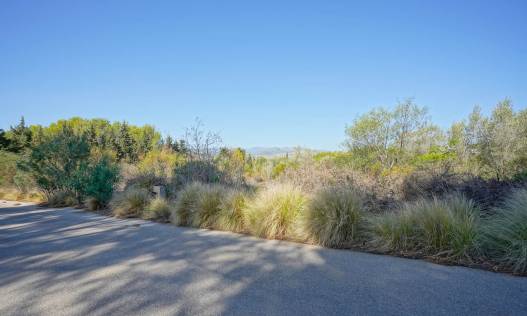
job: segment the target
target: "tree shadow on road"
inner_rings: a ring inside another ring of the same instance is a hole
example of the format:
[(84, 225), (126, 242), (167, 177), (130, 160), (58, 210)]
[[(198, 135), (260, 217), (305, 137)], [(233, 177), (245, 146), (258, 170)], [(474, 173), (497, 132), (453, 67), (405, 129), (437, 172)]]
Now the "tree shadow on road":
[[(414, 299), (436, 302), (438, 309), (447, 301), (456, 299), (449, 294), (454, 290), (465, 295), (469, 305), (482, 304), (485, 299), (468, 292), (468, 288), (456, 282), (452, 268), (397, 258), (387, 261), (382, 256), (333, 250), (281, 241), (269, 241), (231, 233), (176, 227), (171, 225), (133, 220), (120, 220), (71, 209), (56, 210), (33, 207), (0, 208), (0, 293), (9, 303), (0, 305), (0, 314), (82, 314), (99, 315), (152, 313), (169, 314), (282, 314), (292, 310), (299, 314), (319, 314), (358, 313), (365, 310), (380, 313), (389, 309), (399, 314), (418, 313), (422, 306)], [(511, 291), (527, 290), (526, 282), (511, 282)], [(490, 288), (488, 283), (475, 280), (473, 286)], [(423, 275), (427, 276), (434, 283), (418, 282)], [(422, 311), (436, 307), (431, 303)], [(402, 291), (393, 290), (401, 287), (408, 290)]]

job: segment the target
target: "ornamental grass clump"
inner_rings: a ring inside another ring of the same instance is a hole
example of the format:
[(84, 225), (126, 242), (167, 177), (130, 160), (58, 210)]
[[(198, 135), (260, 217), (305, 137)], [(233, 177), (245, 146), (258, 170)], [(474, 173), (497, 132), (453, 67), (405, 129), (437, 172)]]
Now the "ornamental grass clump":
[(373, 242), (382, 249), (396, 251), (408, 251), (422, 254), (448, 258), (453, 261), (462, 260), (469, 260), (476, 255), (478, 248), (478, 238), (480, 223), (479, 210), (473, 202), (461, 196), (453, 196), (441, 200), (437, 199), (423, 200), (405, 204), (398, 212), (382, 215), (371, 220), (371, 229), (373, 236)]
[(197, 197), (195, 205), (195, 214), (192, 226), (203, 228), (212, 229), (218, 226), (217, 224), (219, 216), (221, 210), (220, 206), (223, 198), (226, 194), (226, 189), (222, 185), (216, 184), (210, 184), (208, 185), (204, 185), (200, 193)]
[(527, 189), (520, 189), (508, 197), (500, 208), (495, 209), (495, 214), (485, 220), (482, 231), (482, 244), (485, 255), (497, 264), (499, 268), (512, 271), (519, 274), (527, 274)]
[(162, 222), (167, 222), (169, 219), (171, 214), (172, 208), (170, 204), (166, 199), (162, 198), (155, 198), (150, 201), (143, 214), (144, 219), (154, 220)]
[(151, 199), (150, 194), (147, 190), (138, 188), (134, 188), (132, 187), (119, 194), (115, 195), (110, 202), (110, 206), (114, 215), (121, 218), (136, 217), (141, 217), (144, 211)]
[(49, 195), (46, 202), (48, 206), (55, 207), (63, 207), (74, 206), (78, 204), (78, 200), (76, 196), (73, 192), (65, 190), (59, 190), (61, 191), (56, 191)]
[(256, 236), (272, 239), (297, 239), (299, 235), (298, 222), (299, 216), (305, 209), (307, 201), (307, 197), (297, 188), (290, 185), (282, 184), (274, 184), (259, 191), (254, 198), (246, 207), (244, 214), (249, 231)]
[(245, 232), (244, 210), (247, 205), (248, 198), (246, 192), (241, 189), (230, 189), (223, 197), (219, 207), (220, 209), (216, 223), (215, 228), (221, 230), (236, 232)]
[(329, 187), (317, 191), (311, 200), (302, 217), (302, 225), (303, 231), (307, 239), (323, 246), (329, 247), (340, 248), (349, 246), (354, 242), (358, 240), (364, 232), (365, 224), (362, 195), (356, 189), (345, 187)]
[(182, 190), (178, 192), (173, 210), (170, 218), (171, 222), (179, 226), (193, 226), (198, 223), (197, 214), (197, 202), (201, 193), (205, 190), (205, 186), (198, 182), (193, 182), (193, 183), (186, 185)]

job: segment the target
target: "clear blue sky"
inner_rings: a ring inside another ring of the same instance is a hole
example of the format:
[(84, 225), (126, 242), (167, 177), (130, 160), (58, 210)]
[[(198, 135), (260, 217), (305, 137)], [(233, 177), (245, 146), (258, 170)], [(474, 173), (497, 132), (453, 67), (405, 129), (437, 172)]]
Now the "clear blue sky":
[(47, 124), (57, 119), (76, 116), (126, 120), (134, 124), (154, 124), (163, 132), (177, 136), (199, 116), (210, 129), (221, 132), (225, 144), (232, 146), (277, 146), (300, 145), (321, 149), (336, 149), (344, 138), (344, 127), (358, 115), (376, 106), (392, 106), (398, 101), (413, 96), (417, 103), (428, 107), (435, 122), (443, 126), (467, 115), (475, 104), (480, 104), (486, 112), (500, 99), (510, 97), (518, 110), (527, 106), (527, 1), (180, 1), (16, 1), (2, 0), (0, 7), (0, 128), (7, 128), (23, 115), (29, 123)]

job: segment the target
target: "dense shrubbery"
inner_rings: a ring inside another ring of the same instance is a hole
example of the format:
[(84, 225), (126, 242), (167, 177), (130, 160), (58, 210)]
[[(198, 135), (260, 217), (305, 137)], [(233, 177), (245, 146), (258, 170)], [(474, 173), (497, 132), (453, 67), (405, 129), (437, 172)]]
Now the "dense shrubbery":
[[(267, 238), (303, 241), (337, 248), (356, 247), (405, 255), (434, 257), (453, 263), (490, 263), (501, 269), (527, 274), (526, 194), (527, 154), (527, 110), (515, 112), (509, 100), (499, 103), (490, 116), (484, 117), (477, 107), (467, 120), (454, 124), (450, 130), (444, 131), (430, 122), (426, 110), (407, 100), (392, 110), (377, 109), (360, 116), (346, 130), (346, 152), (313, 152), (301, 150), (294, 154), (271, 158), (252, 157), (243, 150), (221, 148), (218, 134), (202, 132), (201, 122), (187, 130), (183, 140), (164, 139), (152, 126), (137, 127), (123, 123), (75, 118), (56, 122), (47, 127), (25, 125), (24, 121), (0, 135), (0, 198), (29, 198), (41, 191), (52, 206), (69, 206), (83, 203), (91, 210), (109, 207), (117, 217), (138, 217), (165, 222), (169, 220), (177, 225), (248, 233)], [(153, 186), (163, 186), (167, 196), (153, 196)]]

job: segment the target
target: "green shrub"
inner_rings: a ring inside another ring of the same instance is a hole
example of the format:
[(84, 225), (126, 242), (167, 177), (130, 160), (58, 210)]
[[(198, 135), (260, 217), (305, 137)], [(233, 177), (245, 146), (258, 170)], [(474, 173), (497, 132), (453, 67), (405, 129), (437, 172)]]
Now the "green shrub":
[(459, 196), (454, 196), (441, 200), (436, 199), (428, 200), (422, 200), (412, 203), (408, 203), (397, 213), (383, 215), (372, 220), (372, 231), (375, 242), (388, 249), (393, 250), (415, 251), (430, 255), (443, 256), (453, 260), (464, 259), (469, 259), (477, 252), (477, 242), (479, 227), (479, 210), (472, 201)]
[(150, 201), (143, 214), (143, 218), (165, 222), (169, 220), (172, 209), (171, 205), (169, 203), (166, 199), (159, 198), (155, 198)]
[(217, 229), (236, 232), (245, 232), (244, 214), (244, 210), (246, 206), (247, 202), (247, 194), (243, 191), (237, 189), (233, 189), (228, 191), (226, 195), (223, 198), (219, 207), (220, 211), (218, 217), (215, 228)]
[(485, 254), (490, 258), (499, 264), (499, 266), (505, 269), (510, 269), (516, 273), (527, 274), (527, 189), (522, 189), (513, 193), (504, 203), (500, 208), (496, 209), (496, 214), (485, 220), (483, 227), (482, 242)]
[(254, 199), (249, 203), (244, 215), (250, 232), (258, 236), (273, 239), (298, 238), (298, 233), (296, 230), (298, 217), (304, 211), (306, 203), (306, 196), (298, 189), (289, 185), (272, 185), (259, 192)]
[(359, 238), (359, 235), (364, 228), (364, 217), (362, 209), (363, 204), (361, 195), (355, 190), (347, 188), (337, 187), (329, 187), (316, 192), (308, 207), (302, 217), (302, 225), (306, 237), (321, 245), (329, 247), (344, 247), (348, 246)]
[(147, 190), (136, 188), (130, 188), (125, 191), (121, 193), (114, 196), (110, 203), (110, 206), (115, 216), (123, 218), (132, 217), (140, 217), (144, 211), (146, 207), (150, 201), (150, 194)]
[(174, 208), (171, 215), (171, 222), (179, 226), (191, 226), (198, 221), (196, 218), (197, 214), (196, 207), (197, 201), (201, 193), (205, 190), (205, 186), (199, 182), (195, 182), (185, 186), (182, 190), (178, 192)]
[(104, 207), (110, 200), (114, 190), (114, 186), (118, 179), (119, 169), (117, 165), (111, 161), (109, 157), (104, 156), (98, 159), (88, 166), (87, 176), (83, 179), (85, 182), (83, 194), (91, 198), (90, 201), (96, 201), (97, 209)]
[(55, 191), (47, 197), (47, 204), (52, 207), (63, 207), (74, 206), (78, 204), (78, 201), (74, 193), (73, 193), (69, 191)]

